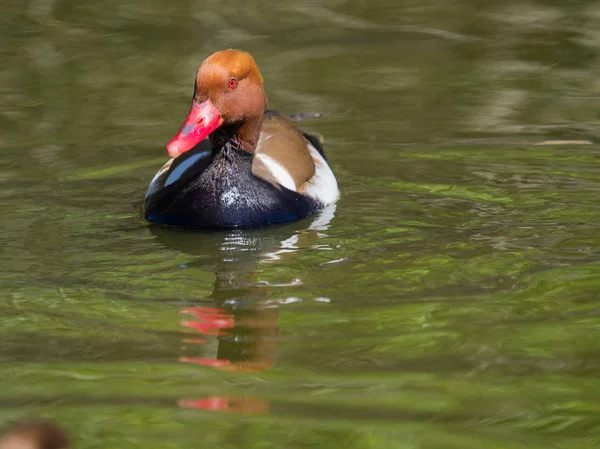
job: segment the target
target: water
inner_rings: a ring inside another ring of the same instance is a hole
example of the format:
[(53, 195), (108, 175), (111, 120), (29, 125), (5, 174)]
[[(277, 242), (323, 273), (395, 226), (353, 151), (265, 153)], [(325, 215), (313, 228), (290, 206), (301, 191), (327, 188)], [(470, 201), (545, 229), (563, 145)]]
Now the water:
[[(313, 448), (589, 448), (599, 444), (600, 232), (600, 149), (598, 145), (600, 2), (370, 2), (330, 0), (315, 4), (288, 1), (267, 7), (261, 1), (10, 1), (0, 6), (0, 93), (0, 176), (3, 211), (0, 221), (0, 424), (31, 416), (48, 416), (70, 430), (78, 448), (132, 447)], [(303, 221), (267, 230), (187, 233), (150, 227), (139, 218), (139, 206), (148, 182), (167, 157), (163, 145), (175, 134), (187, 111), (196, 67), (208, 53), (231, 46), (252, 51), (262, 70), (271, 107), (288, 112), (321, 112), (324, 118), (302, 122), (304, 129), (324, 135), (329, 158), (343, 191), (337, 208)], [(591, 141), (553, 144), (549, 140)]]

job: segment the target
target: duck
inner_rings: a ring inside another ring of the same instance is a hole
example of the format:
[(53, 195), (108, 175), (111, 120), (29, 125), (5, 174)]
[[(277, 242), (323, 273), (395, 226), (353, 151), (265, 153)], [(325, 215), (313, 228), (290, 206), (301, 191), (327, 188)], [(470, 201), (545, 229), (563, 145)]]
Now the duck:
[(0, 438), (0, 449), (68, 449), (71, 447), (69, 439), (64, 430), (52, 422), (45, 420), (26, 420), (15, 424), (4, 432)]
[(191, 228), (223, 228), (260, 227), (294, 221), (311, 215), (336, 202), (339, 196), (338, 182), (328, 163), (320, 137), (301, 131), (291, 117), (279, 112), (267, 109), (268, 102), (261, 73), (253, 56), (241, 50), (227, 49), (212, 54), (203, 61), (196, 74), (191, 107), (179, 131), (166, 146), (169, 159), (155, 175), (146, 192), (143, 209), (145, 217), (150, 223)]

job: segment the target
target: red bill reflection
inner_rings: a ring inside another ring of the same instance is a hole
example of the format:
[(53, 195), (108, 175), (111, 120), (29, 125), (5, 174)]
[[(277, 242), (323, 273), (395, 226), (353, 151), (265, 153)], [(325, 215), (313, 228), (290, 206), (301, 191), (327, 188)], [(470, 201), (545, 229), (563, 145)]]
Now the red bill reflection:
[[(265, 371), (273, 366), (275, 358), (275, 340), (278, 335), (278, 310), (254, 305), (255, 306), (235, 309), (208, 307), (196, 307), (185, 309), (181, 312), (187, 314), (193, 319), (180, 322), (189, 334), (201, 334), (202, 338), (192, 337), (182, 339), (182, 350), (186, 352), (201, 352), (202, 356), (185, 355), (179, 358), (179, 362), (198, 364), (228, 371), (251, 372)], [(268, 404), (262, 399), (239, 396), (213, 396), (199, 399), (183, 399), (178, 403), (182, 407), (236, 413), (264, 413), (268, 411)], [(212, 350), (212, 355), (205, 355)]]

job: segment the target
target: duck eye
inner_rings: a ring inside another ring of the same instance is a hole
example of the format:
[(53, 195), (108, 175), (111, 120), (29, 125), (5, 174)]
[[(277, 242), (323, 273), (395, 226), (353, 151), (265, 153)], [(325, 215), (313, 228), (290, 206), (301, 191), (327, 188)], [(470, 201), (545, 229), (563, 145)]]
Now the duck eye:
[(236, 78), (231, 78), (228, 82), (228, 88), (232, 89), (236, 88), (237, 84), (237, 82)]

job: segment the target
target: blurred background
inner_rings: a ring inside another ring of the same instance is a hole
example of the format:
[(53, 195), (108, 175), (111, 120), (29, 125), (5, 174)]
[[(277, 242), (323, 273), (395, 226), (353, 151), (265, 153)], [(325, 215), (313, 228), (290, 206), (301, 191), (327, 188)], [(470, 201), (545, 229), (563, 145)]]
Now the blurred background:
[[(51, 418), (68, 430), (78, 448), (130, 447), (319, 448), (480, 449), (591, 448), (600, 442), (599, 202), (600, 1), (453, 1), (327, 0), (312, 2), (105, 0), (4, 0), (0, 8), (0, 205), (0, 425), (30, 416)], [(164, 145), (178, 130), (189, 107), (196, 68), (209, 53), (230, 47), (251, 51), (261, 68), (271, 108), (286, 112), (319, 112), (323, 118), (300, 122), (304, 130), (324, 134), (326, 151), (343, 193), (337, 207), (297, 223), (260, 231), (182, 232), (150, 227), (140, 217), (140, 204), (150, 179), (167, 158)]]

